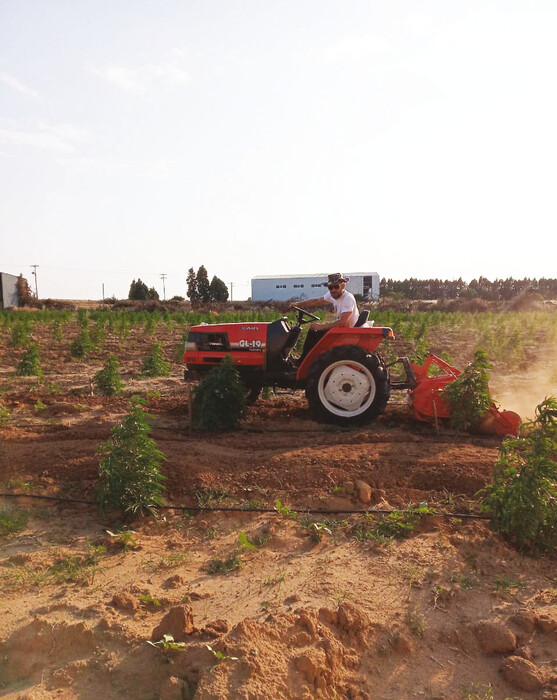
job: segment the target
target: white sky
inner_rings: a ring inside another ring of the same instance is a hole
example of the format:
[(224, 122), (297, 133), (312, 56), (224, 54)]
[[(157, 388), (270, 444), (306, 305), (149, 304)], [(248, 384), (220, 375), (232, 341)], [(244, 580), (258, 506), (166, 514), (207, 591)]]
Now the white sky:
[(100, 299), (104, 282), (106, 296), (125, 297), (134, 276), (162, 291), (161, 273), (167, 273), (166, 296), (185, 295), (187, 268), (205, 265), (209, 273), (234, 284), (234, 299), (247, 298), (253, 275), (368, 270), (391, 278), (557, 277), (556, 212), (557, 174), (557, 2), (551, 0), (105, 0), (1, 0), (0, 11), (0, 271), (25, 275), (33, 286), (30, 264), (37, 264), (40, 297)]

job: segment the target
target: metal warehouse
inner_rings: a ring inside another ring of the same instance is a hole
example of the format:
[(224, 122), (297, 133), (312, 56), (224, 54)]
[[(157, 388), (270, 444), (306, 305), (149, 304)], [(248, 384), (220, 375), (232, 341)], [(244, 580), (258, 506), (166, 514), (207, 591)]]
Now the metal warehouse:
[(13, 306), (18, 306), (18, 302), (17, 283), (18, 277), (7, 273), (0, 273), (0, 309), (4, 309)]
[[(253, 301), (288, 301), (294, 299), (304, 300), (323, 296), (327, 291), (326, 286), (328, 277), (328, 273), (263, 276), (255, 276), (251, 281), (251, 297)], [(375, 300), (379, 299), (379, 275), (375, 272), (356, 272), (352, 273), (343, 273), (345, 277), (350, 277), (347, 288), (351, 293), (361, 295), (364, 299)]]

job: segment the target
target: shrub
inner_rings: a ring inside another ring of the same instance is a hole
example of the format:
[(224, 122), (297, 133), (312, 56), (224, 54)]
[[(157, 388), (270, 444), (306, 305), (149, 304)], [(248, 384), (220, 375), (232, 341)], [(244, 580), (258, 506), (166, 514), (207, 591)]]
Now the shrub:
[(145, 359), (142, 366), (142, 374), (149, 377), (168, 376), (170, 372), (170, 364), (164, 360), (161, 343), (155, 343), (151, 352)]
[(488, 385), (490, 365), (487, 360), (487, 353), (480, 349), (475, 351), (473, 360), (456, 380), (446, 385), (444, 395), (450, 405), (451, 423), (457, 429), (467, 429), (475, 425), (491, 406), (492, 401)]
[(88, 329), (84, 328), (77, 338), (70, 344), (70, 350), (72, 357), (79, 359), (86, 357), (90, 353), (93, 348), (93, 346)]
[(93, 326), (90, 334), (90, 338), (92, 346), (97, 350), (101, 350), (104, 346), (106, 339), (106, 333), (104, 329), (104, 324), (99, 319)]
[(20, 376), (37, 376), (42, 377), (43, 373), (40, 364), (39, 350), (36, 344), (31, 344), (26, 351), (19, 362), (15, 373)]
[(55, 319), (53, 323), (52, 330), (52, 342), (62, 342), (64, 338), (63, 337), (62, 324), (60, 319)]
[(495, 465), (491, 482), (484, 490), (483, 507), (492, 511), (492, 523), (494, 528), (511, 539), (521, 550), (550, 551), (557, 545), (557, 398), (549, 397), (537, 406), (534, 420), (522, 425), (520, 437), (506, 439), (501, 446), (499, 458)]
[(29, 340), (29, 329), (27, 325), (21, 322), (16, 322), (12, 329), (10, 343), (11, 347), (22, 347), (28, 344)]
[(162, 504), (163, 481), (165, 477), (160, 473), (160, 464), (166, 458), (149, 435), (152, 428), (147, 420), (150, 416), (142, 410), (143, 401), (135, 397), (130, 411), (123, 421), (113, 429), (110, 439), (100, 447), (101, 456), (99, 464), (99, 485), (97, 491), (97, 497), (103, 511), (114, 509), (135, 513), (155, 512), (157, 506)]
[(86, 330), (89, 326), (89, 319), (88, 314), (86, 309), (80, 308), (77, 313), (77, 321), (79, 326), (82, 330)]
[(199, 385), (195, 388), (193, 405), (194, 409), (194, 418), (198, 427), (205, 431), (228, 430), (235, 429), (244, 414), (246, 403), (246, 390), (234, 365), (230, 356), (226, 356), (221, 364), (211, 370)]
[(124, 386), (121, 380), (120, 370), (118, 360), (115, 355), (110, 355), (101, 370), (95, 374), (93, 381), (99, 392), (105, 395), (110, 396), (114, 395), (120, 392)]

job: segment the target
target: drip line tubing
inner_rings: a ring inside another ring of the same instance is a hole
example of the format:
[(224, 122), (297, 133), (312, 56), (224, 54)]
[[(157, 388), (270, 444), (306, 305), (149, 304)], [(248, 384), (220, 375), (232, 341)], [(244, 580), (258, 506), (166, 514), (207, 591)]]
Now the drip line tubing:
[[(255, 508), (218, 506), (214, 507), (199, 506), (161, 505), (156, 508), (162, 510), (171, 510), (205, 512), (218, 512), (279, 513), (276, 508)], [(300, 514), (384, 514), (399, 513), (402, 509), (330, 509), (308, 508), (299, 509), (287, 507), (288, 512)], [(34, 494), (8, 493), (0, 493), (0, 498), (30, 498), (48, 500), (66, 503), (76, 503), (92, 505), (99, 505), (93, 500), (77, 499)], [(480, 519), (489, 520), (491, 516), (478, 514), (462, 513), (428, 512), (424, 514), (439, 517), (466, 519)]]

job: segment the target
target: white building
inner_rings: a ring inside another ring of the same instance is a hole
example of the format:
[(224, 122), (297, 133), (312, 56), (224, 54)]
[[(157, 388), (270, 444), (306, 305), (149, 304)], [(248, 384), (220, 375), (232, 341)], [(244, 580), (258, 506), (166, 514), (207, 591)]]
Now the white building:
[(5, 273), (0, 273), (0, 309), (3, 309), (14, 306), (18, 306), (18, 301), (17, 284), (18, 278), (17, 276)]
[[(302, 300), (323, 296), (327, 290), (326, 286), (328, 277), (328, 273), (266, 276), (262, 275), (254, 277), (251, 281), (251, 300), (256, 301), (286, 301), (294, 299)], [(375, 300), (379, 299), (379, 275), (375, 272), (361, 272), (347, 273), (343, 272), (344, 276), (350, 278), (346, 288), (354, 294), (359, 294), (365, 299)]]

